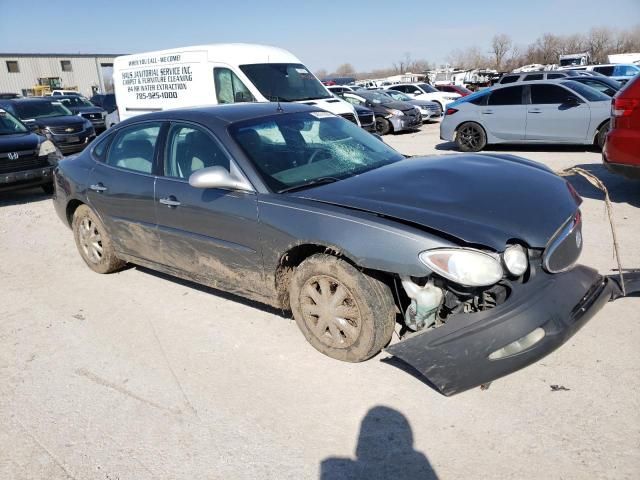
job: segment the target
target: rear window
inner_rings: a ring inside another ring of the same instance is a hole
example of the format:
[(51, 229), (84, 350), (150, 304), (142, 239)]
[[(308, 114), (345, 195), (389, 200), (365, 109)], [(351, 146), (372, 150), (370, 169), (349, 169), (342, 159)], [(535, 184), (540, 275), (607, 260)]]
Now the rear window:
[(492, 91), (488, 100), (488, 105), (522, 105), (522, 96), (523, 86), (512, 86), (514, 87), (500, 88)]
[(585, 85), (581, 83), (569, 80), (561, 83), (566, 86), (572, 90), (578, 93), (589, 101), (610, 101), (610, 97), (603, 93), (591, 87)]

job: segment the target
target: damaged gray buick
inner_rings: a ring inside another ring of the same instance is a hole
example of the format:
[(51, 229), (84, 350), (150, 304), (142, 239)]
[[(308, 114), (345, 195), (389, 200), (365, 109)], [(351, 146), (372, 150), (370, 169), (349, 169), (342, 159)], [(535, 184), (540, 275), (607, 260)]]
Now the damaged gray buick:
[[(384, 350), (422, 375), (445, 396), (479, 386), (527, 366), (558, 348), (608, 302), (625, 295), (620, 281), (577, 263), (582, 247), (580, 196), (569, 183), (538, 163), (505, 154), (463, 154), (406, 158), (351, 122), (309, 105), (253, 103), (157, 112), (134, 117), (103, 133), (85, 152), (60, 162), (55, 172), (55, 208), (61, 220), (71, 227), (81, 257), (94, 272), (111, 273), (133, 263), (291, 311), (305, 338), (321, 353), (344, 362), (364, 362)], [(640, 278), (626, 277), (626, 293), (639, 290)], [(390, 344), (394, 330), (399, 332), (400, 340)]]

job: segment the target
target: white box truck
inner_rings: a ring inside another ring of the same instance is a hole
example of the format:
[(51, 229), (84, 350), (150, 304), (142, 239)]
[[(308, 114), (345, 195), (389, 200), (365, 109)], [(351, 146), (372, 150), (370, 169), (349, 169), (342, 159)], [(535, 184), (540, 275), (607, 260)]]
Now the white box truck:
[(352, 105), (332, 95), (299, 59), (286, 50), (269, 46), (249, 44), (213, 44), (211, 45), (195, 46), (121, 56), (114, 59), (113, 80), (120, 121), (140, 114), (175, 108), (203, 106), (241, 102), (295, 102), (311, 104), (360, 124)]

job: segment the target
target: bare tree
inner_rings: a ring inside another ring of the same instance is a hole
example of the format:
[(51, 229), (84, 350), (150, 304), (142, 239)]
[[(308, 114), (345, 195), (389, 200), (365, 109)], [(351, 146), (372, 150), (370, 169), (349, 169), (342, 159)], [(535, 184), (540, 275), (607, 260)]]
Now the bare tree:
[(607, 61), (607, 55), (612, 47), (611, 38), (612, 34), (611, 30), (605, 27), (600, 28), (594, 28), (590, 30), (587, 39), (588, 49), (591, 55), (592, 60), (597, 63), (603, 63)]
[(482, 53), (478, 47), (474, 46), (463, 50), (454, 50), (448, 58), (449, 62), (453, 67), (467, 69), (473, 69), (485, 67), (491, 63), (490, 59)]
[(348, 63), (344, 63), (339, 66), (334, 73), (335, 76), (342, 77), (353, 77), (356, 75), (356, 71), (352, 64)]
[(322, 80), (328, 76), (328, 73), (326, 69), (319, 69), (314, 72), (314, 75), (318, 78)]
[(506, 56), (512, 48), (513, 44), (512, 40), (508, 35), (504, 34), (498, 34), (493, 37), (491, 45), (492, 49), (491, 52), (495, 60), (494, 65), (495, 69), (501, 70), (503, 62)]

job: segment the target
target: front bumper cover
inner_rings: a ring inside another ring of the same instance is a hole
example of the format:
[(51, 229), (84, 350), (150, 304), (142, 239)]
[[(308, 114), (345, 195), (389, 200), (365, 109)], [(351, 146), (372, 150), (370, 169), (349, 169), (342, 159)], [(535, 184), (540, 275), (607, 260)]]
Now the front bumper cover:
[[(570, 338), (608, 302), (623, 296), (617, 277), (604, 277), (594, 270), (584, 266), (578, 266), (564, 273), (550, 274), (538, 269), (526, 284), (513, 284), (510, 296), (506, 302), (492, 309), (475, 313), (454, 315), (440, 328), (418, 332), (385, 350), (412, 367), (444, 395), (449, 396), (492, 381), (532, 364), (555, 350)], [(496, 360), (488, 359), (491, 353), (523, 337), (539, 327), (544, 329), (545, 336), (531, 347), (511, 356)], [(627, 293), (640, 291), (640, 273), (625, 274), (625, 284)]]

